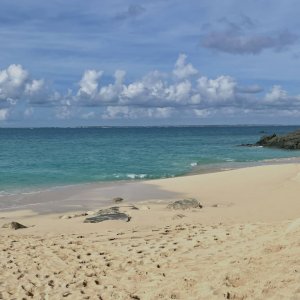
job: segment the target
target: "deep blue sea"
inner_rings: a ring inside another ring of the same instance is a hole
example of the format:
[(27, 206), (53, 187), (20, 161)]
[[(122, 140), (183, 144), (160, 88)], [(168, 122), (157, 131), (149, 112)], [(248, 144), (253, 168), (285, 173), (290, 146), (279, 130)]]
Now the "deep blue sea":
[(213, 167), (222, 168), (231, 167), (242, 163), (251, 164), (270, 159), (288, 158), (300, 156), (300, 152), (254, 147), (250, 148), (237, 146), (243, 143), (252, 143), (258, 140), (262, 135), (276, 133), (280, 134), (292, 131), (300, 127), (286, 126), (211, 126), (207, 127), (172, 127), (88, 128), (50, 128), (20, 129), (0, 128), (0, 194), (31, 191), (52, 187), (83, 183), (122, 180), (130, 180), (171, 177), (193, 172), (203, 172)]

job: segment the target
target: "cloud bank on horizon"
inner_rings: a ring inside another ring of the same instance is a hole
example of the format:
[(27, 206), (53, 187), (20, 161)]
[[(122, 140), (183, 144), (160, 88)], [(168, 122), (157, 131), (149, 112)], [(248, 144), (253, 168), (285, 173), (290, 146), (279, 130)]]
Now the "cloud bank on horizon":
[(0, 52), (0, 119), (0, 126), (114, 125), (197, 124), (276, 123), (296, 123), (300, 115), (299, 62), (300, 51), (298, 33), (296, 29), (299, 22), (293, 5), (298, 5), (296, 1), (288, 0), (283, 4), (268, 0), (260, 1), (243, 1), (231, 0), (225, 3), (213, 1), (191, 1), (187, 3), (156, 0), (150, 3), (146, 1), (103, 1), (101, 8), (98, 2), (93, 0), (88, 4), (80, 0), (75, 0), (75, 6), (71, 9), (58, 0), (56, 4), (27, 0), (25, 4), (4, 0), (0, 14), (0, 37), (4, 45)]
[(36, 109), (51, 109), (55, 117), (59, 119), (67, 119), (75, 116), (84, 119), (95, 118), (97, 113), (102, 120), (117, 119), (164, 118), (177, 117), (184, 113), (189, 117), (195, 117), (204, 118), (219, 112), (232, 115), (239, 113), (278, 111), (282, 114), (290, 115), (297, 114), (300, 107), (300, 95), (291, 95), (279, 85), (275, 85), (265, 93), (259, 85), (241, 86), (232, 76), (222, 75), (215, 78), (209, 78), (201, 73), (192, 64), (188, 62), (186, 54), (180, 54), (174, 65), (174, 69), (169, 73), (162, 73), (158, 71), (153, 71), (130, 83), (125, 83), (126, 72), (122, 70), (116, 70), (114, 74), (114, 82), (102, 85), (101, 80), (104, 72), (100, 70), (86, 70), (78, 84), (78, 89), (74, 91), (70, 90), (64, 95), (47, 87), (44, 79), (32, 79), (28, 71), (20, 65), (11, 65), (6, 69), (0, 71), (0, 120), (4, 121), (14, 114), (15, 108), (23, 107), (23, 113), (25, 117), (31, 117)]

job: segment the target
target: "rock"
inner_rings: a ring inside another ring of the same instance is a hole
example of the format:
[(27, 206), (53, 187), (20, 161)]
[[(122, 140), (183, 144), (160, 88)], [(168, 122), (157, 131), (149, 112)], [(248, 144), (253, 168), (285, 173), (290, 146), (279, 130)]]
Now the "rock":
[(181, 219), (187, 216), (183, 215), (184, 214), (178, 214), (172, 217), (173, 220)]
[(171, 203), (166, 207), (169, 209), (173, 209), (177, 210), (181, 209), (182, 210), (194, 208), (201, 208), (203, 207), (198, 200), (194, 199), (195, 198), (192, 198), (188, 199), (178, 200), (172, 203)]
[(94, 216), (89, 217), (84, 220), (84, 223), (97, 223), (109, 220), (121, 220), (127, 222), (129, 222), (131, 218), (130, 216), (125, 213), (121, 212), (120, 213), (119, 207), (113, 207), (106, 209), (102, 209), (97, 212)]
[(269, 136), (264, 136), (254, 145), (264, 146), (268, 145), (272, 145), (275, 142), (276, 143), (278, 139), (277, 135), (275, 134), (273, 134)]
[(286, 134), (281, 136), (274, 134), (267, 136), (263, 136), (259, 141), (254, 144), (244, 144), (241, 146), (258, 146), (269, 147), (285, 149), (290, 150), (299, 150), (300, 148), (300, 130), (294, 132)]
[(120, 197), (115, 197), (114, 199), (113, 197), (113, 202), (118, 203), (122, 202), (124, 199)]
[(67, 297), (72, 294), (71, 293), (71, 292), (66, 292), (62, 294), (62, 297)]
[(15, 230), (27, 228), (28, 227), (17, 222), (9, 222), (11, 223), (7, 223), (2, 226), (2, 228), (14, 229)]

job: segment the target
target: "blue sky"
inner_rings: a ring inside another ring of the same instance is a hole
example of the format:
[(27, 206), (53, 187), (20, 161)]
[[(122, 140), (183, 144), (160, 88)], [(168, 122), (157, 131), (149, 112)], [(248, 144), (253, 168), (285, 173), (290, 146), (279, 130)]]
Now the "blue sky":
[(1, 0), (0, 16), (0, 126), (69, 126), (92, 125), (231, 124), (298, 124), (300, 115), (300, 62), (299, 17), (300, 3), (296, 0), (211, 0), (191, 1), (164, 0), (142, 1), (112, 0), (108, 1), (56, 0), (46, 2), (34, 0)]

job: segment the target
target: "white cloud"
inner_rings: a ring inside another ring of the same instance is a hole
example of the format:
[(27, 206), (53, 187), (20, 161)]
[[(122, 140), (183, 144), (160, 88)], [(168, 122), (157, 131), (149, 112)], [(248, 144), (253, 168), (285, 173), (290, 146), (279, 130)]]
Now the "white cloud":
[(107, 102), (117, 102), (119, 99), (119, 97), (123, 90), (123, 83), (126, 72), (122, 70), (117, 70), (114, 75), (115, 81), (113, 84), (110, 84), (106, 86), (101, 87), (101, 88), (97, 97), (100, 101)]
[(5, 121), (7, 119), (9, 112), (9, 110), (7, 109), (0, 109), (0, 121)]
[(25, 85), (25, 94), (31, 96), (35, 95), (39, 93), (43, 90), (44, 86), (44, 80), (42, 79), (40, 80), (33, 80)]
[(197, 74), (198, 72), (193, 66), (193, 65), (189, 63), (188, 65), (186, 62), (187, 56), (184, 54), (180, 54), (175, 64), (175, 70), (174, 68), (173, 73), (177, 78), (182, 79), (184, 79)]
[(121, 86), (123, 83), (126, 73), (124, 70), (117, 70), (114, 75), (115, 79), (115, 85), (117, 86)]
[[(232, 77), (223, 75), (213, 79), (203, 76), (198, 76), (199, 72), (190, 64), (186, 62), (187, 56), (183, 54), (180, 54), (175, 65), (175, 69), (172, 71), (175, 76), (175, 81), (171, 74), (163, 74), (157, 71), (151, 72), (140, 79), (126, 84), (125, 81), (125, 71), (116, 71), (114, 76), (115, 78), (114, 82), (106, 85), (100, 85), (99, 78), (103, 75), (103, 71), (89, 70), (85, 72), (79, 84), (80, 86), (75, 98), (77, 102), (84, 106), (92, 106), (106, 107), (105, 118), (125, 117), (136, 118), (135, 114), (139, 108), (143, 109), (143, 116), (145, 116), (145, 109), (148, 109), (146, 114), (155, 117), (158, 110), (149, 110), (149, 108), (163, 108), (170, 107), (174, 108), (183, 107), (190, 108), (191, 112), (195, 109), (205, 109), (205, 106), (210, 107), (216, 105), (236, 105), (237, 97), (237, 83)], [(244, 87), (243, 94), (253, 94), (252, 89), (247, 93), (247, 87)], [(190, 76), (195, 78), (189, 79)]]
[[(81, 94), (83, 88), (86, 89), (85, 95), (85, 99), (81, 100), (81, 105), (89, 105), (91, 104), (105, 108), (102, 116), (104, 119), (125, 118), (131, 119), (144, 118), (166, 118), (171, 116), (176, 112), (183, 111), (198, 117), (207, 117), (219, 111), (224, 114), (233, 115), (236, 111), (247, 113), (254, 110), (266, 110), (276, 100), (282, 106), (286, 106), (289, 101), (297, 102), (298, 96), (288, 96), (287, 92), (279, 87), (275, 87), (261, 99), (255, 95), (263, 89), (257, 85), (246, 86), (240, 87), (235, 79), (226, 75), (222, 75), (215, 78), (209, 78), (205, 76), (200, 76), (198, 71), (190, 64), (186, 62), (186, 55), (180, 54), (172, 74), (163, 74), (157, 71), (151, 72), (140, 79), (125, 85), (125, 71), (116, 71), (114, 83), (101, 86), (98, 82), (103, 73), (95, 71), (84, 74), (77, 96)], [(283, 103), (282, 99), (290, 99)]]
[(131, 84), (130, 84), (127, 86), (125, 86), (123, 91), (122, 96), (126, 98), (133, 99), (135, 98), (144, 96), (147, 92), (147, 90), (143, 82), (136, 82)]
[(264, 98), (266, 102), (270, 102), (271, 103), (276, 102), (287, 99), (288, 95), (287, 91), (283, 90), (281, 86), (277, 85), (274, 85), (268, 93), (266, 93), (265, 98)]
[(187, 102), (191, 96), (192, 86), (191, 82), (187, 80), (180, 82), (170, 86), (166, 88), (165, 93), (166, 91), (167, 99), (171, 102), (179, 103), (182, 102)]
[[(300, 112), (300, 95), (291, 95), (279, 85), (274, 85), (270, 90), (270, 91), (266, 93), (262, 101), (261, 105), (263, 105), (267, 108), (269, 108), (276, 107), (281, 110), (281, 114), (284, 111), (292, 111), (299, 110)], [(284, 114), (287, 115), (287, 113)], [(294, 112), (293, 115), (295, 115)]]
[(78, 91), (76, 100), (80, 102), (83, 105), (93, 105), (98, 106), (105, 105), (109, 105), (109, 103), (118, 102), (120, 98), (120, 94), (122, 93), (124, 88), (123, 83), (126, 72), (122, 70), (117, 70), (114, 75), (115, 80), (114, 83), (102, 86), (100, 84), (100, 79), (104, 72), (100, 71), (92, 70), (88, 70), (84, 72), (84, 73), (79, 83), (80, 87)]
[[(77, 91), (68, 90), (66, 93), (50, 90), (43, 79), (32, 79), (29, 73), (20, 65), (12, 65), (5, 69), (0, 71), (0, 121), (7, 120), (16, 106), (18, 112), (26, 119), (42, 110), (33, 110), (33, 107), (52, 107), (55, 117), (59, 119), (78, 118), (87, 119), (94, 118), (97, 114), (104, 119), (120, 119), (167, 118), (181, 115), (202, 118), (220, 113), (230, 115), (241, 113), (258, 112), (277, 109), (279, 111), (285, 111), (287, 116), (288, 111), (300, 111), (300, 95), (291, 95), (280, 86), (275, 85), (266, 93), (262, 94), (263, 89), (259, 86), (254, 84), (250, 86), (240, 86), (234, 78), (224, 75), (212, 78), (202, 75), (190, 64), (186, 62), (187, 56), (181, 53), (178, 58), (174, 69), (167, 74), (154, 71), (134, 81), (126, 82), (126, 72), (122, 70), (116, 70), (112, 83), (102, 84), (103, 71), (91, 70), (85, 71), (80, 81)], [(94, 106), (94, 110), (83, 114), (83, 107), (89, 107)]]
[(79, 84), (80, 87), (78, 92), (78, 96), (81, 97), (87, 97), (94, 98), (96, 95), (98, 91), (98, 82), (103, 73), (102, 71), (90, 70), (86, 70), (88, 71), (85, 71), (81, 80)]
[(0, 100), (5, 101), (11, 101), (11, 100), (19, 97), (23, 93), (25, 84), (28, 77), (28, 74), (26, 70), (24, 70), (22, 66), (13, 64), (14, 65), (10, 65), (7, 69), (1, 70), (0, 71)]
[[(24, 69), (21, 65), (12, 64), (6, 69), (0, 71), (0, 108), (3, 107), (8, 108), (17, 105), (19, 101), (33, 103), (41, 104), (45, 103), (49, 104), (49, 100), (47, 97), (45, 84), (43, 79), (31, 79), (28, 71)], [(28, 108), (25, 106), (24, 111)]]
[(200, 77), (197, 81), (197, 85), (199, 92), (204, 99), (208, 102), (220, 102), (233, 101), (235, 98), (235, 89), (237, 84), (234, 79), (229, 76), (221, 76), (215, 79), (209, 79), (206, 77)]

